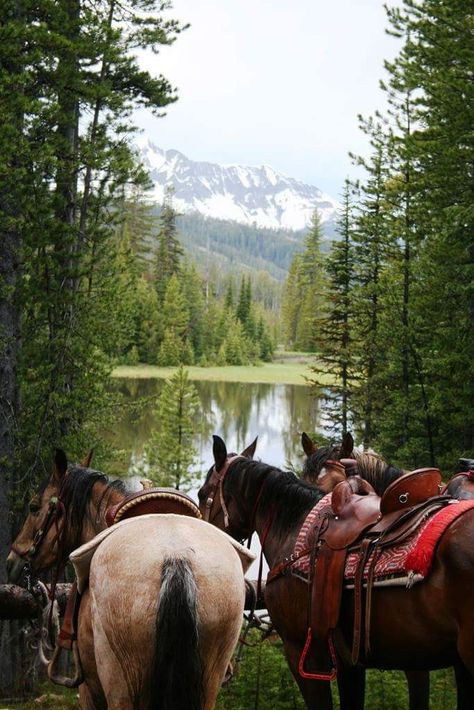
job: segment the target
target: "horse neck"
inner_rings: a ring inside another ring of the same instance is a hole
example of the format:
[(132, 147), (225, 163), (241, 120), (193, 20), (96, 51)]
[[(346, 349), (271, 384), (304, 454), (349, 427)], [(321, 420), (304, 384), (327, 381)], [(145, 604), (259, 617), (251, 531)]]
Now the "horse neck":
[(108, 526), (105, 517), (107, 509), (111, 506), (115, 505), (121, 501), (126, 497), (124, 493), (110, 486), (99, 481), (92, 488), (89, 503), (87, 507), (80, 535), (80, 540), (79, 544), (83, 544), (89, 541)]
[[(292, 551), (301, 526), (308, 512), (317, 502), (316, 495), (311, 496), (311, 489), (305, 489), (296, 477), (291, 482), (287, 487), (284, 495), (281, 488), (278, 492), (278, 475), (288, 475), (274, 467), (260, 464), (262, 468), (258, 475), (248, 475), (245, 490), (246, 499), (252, 502), (252, 510), (248, 514), (254, 517), (253, 528), (258, 535), (267, 561), (270, 567)], [(294, 514), (283, 528), (279, 522), (291, 505), (293, 496), (298, 499)], [(258, 501), (265, 491), (265, 497), (271, 495), (272, 487), (276, 494), (273, 500), (264, 504)], [(307, 490), (306, 496), (302, 490)]]

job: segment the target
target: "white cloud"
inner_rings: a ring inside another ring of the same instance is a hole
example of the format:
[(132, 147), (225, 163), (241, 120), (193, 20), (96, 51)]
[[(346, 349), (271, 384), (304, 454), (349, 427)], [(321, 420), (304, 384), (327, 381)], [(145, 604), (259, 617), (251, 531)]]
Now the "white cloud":
[(179, 91), (180, 100), (168, 109), (165, 119), (154, 119), (142, 111), (136, 119), (152, 140), (164, 148), (176, 148), (194, 159), (225, 163), (269, 164), (286, 174), (313, 184), (333, 194), (340, 192), (345, 175), (352, 169), (346, 151), (365, 151), (366, 141), (357, 129), (357, 113), (368, 114), (383, 106), (384, 98), (377, 85), (383, 74), (383, 60), (396, 54), (397, 42), (385, 34), (386, 20), (382, 0), (336, 0), (324, 3), (318, 0), (176, 0), (171, 15), (191, 24), (171, 48), (164, 48), (159, 55), (143, 57), (144, 65), (153, 72), (164, 74)]

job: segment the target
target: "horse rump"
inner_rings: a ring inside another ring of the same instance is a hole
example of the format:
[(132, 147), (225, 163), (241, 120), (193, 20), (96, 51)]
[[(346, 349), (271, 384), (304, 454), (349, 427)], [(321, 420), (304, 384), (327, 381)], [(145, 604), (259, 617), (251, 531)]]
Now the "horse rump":
[(161, 585), (157, 612), (155, 656), (153, 670), (150, 710), (201, 710), (203, 705), (203, 668), (198, 646), (197, 591), (195, 579), (189, 562), (184, 559), (166, 558), (162, 564)]

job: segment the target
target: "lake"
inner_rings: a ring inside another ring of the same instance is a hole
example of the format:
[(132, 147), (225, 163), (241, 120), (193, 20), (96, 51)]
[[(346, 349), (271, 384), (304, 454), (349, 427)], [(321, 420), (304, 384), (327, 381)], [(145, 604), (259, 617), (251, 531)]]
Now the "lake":
[[(199, 453), (198, 470), (202, 471), (189, 494), (197, 502), (197, 491), (206, 473), (213, 462), (212, 451), (212, 434), (217, 433), (225, 440), (228, 450), (240, 452), (258, 435), (256, 458), (285, 469), (289, 464), (296, 469), (302, 466), (301, 432), (324, 431), (324, 425), (321, 421), (317, 400), (310, 395), (309, 388), (301, 385), (194, 381), (201, 403), (201, 411), (196, 419), (194, 443)], [(141, 464), (144, 448), (156, 424), (154, 411), (164, 380), (158, 379), (118, 379), (113, 380), (113, 389), (121, 393), (126, 403), (133, 405), (142, 402), (138, 413), (131, 409), (108, 435), (109, 440), (123, 452), (122, 465), (129, 484), (136, 489), (140, 489), (139, 479), (145, 474), (136, 470)], [(248, 577), (255, 578), (258, 573), (258, 557), (248, 571)], [(251, 549), (258, 555), (260, 551), (258, 537), (254, 534)], [(264, 563), (264, 575), (268, 568)]]
[[(309, 394), (309, 388), (297, 385), (194, 381), (201, 403), (201, 410), (195, 422), (195, 445), (199, 453), (199, 468), (204, 474), (212, 463), (212, 434), (219, 434), (225, 441), (229, 451), (241, 451), (258, 435), (257, 457), (266, 462), (282, 468), (289, 463), (297, 467), (302, 463), (301, 431), (313, 432), (325, 429), (320, 423), (318, 401)], [(122, 419), (108, 436), (112, 443), (123, 451), (125, 467), (128, 455), (129, 473), (133, 473), (133, 464), (141, 460), (144, 447), (157, 423), (153, 412), (164, 381), (159, 379), (127, 379), (113, 380), (113, 389), (121, 393), (126, 403), (144, 402), (138, 413), (133, 409), (125, 413)]]

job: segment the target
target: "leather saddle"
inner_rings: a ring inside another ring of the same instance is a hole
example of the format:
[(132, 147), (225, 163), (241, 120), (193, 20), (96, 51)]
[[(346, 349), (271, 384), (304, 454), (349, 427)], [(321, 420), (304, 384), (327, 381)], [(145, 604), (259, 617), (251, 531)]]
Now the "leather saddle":
[(111, 506), (106, 513), (106, 522), (109, 527), (114, 524), (122, 520), (129, 518), (147, 514), (160, 514), (173, 513), (198, 518), (202, 517), (198, 507), (188, 495), (173, 488), (149, 488), (131, 494), (115, 506)]
[[(313, 677), (332, 679), (336, 676), (336, 664), (334, 646), (334, 634), (338, 625), (344, 580), (344, 569), (348, 552), (358, 552), (359, 558), (354, 587), (354, 627), (351, 657), (354, 665), (359, 661), (363, 614), (364, 571), (370, 558), (369, 574), (366, 583), (365, 626), (365, 649), (367, 654), (370, 649), (370, 607), (376, 560), (382, 548), (400, 543), (414, 531), (429, 514), (449, 503), (449, 496), (440, 496), (441, 476), (439, 469), (423, 468), (403, 475), (388, 487), (381, 498), (377, 495), (370, 484), (356, 475), (339, 484), (334, 488), (331, 505), (323, 514), (313, 538), (313, 560), (311, 564), (310, 591), (310, 610), (308, 635), (323, 669)], [(304, 666), (304, 660), (310, 644), (308, 642), (300, 662), (300, 671)]]

